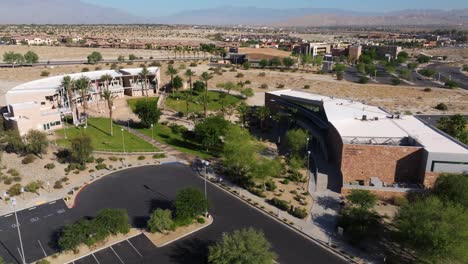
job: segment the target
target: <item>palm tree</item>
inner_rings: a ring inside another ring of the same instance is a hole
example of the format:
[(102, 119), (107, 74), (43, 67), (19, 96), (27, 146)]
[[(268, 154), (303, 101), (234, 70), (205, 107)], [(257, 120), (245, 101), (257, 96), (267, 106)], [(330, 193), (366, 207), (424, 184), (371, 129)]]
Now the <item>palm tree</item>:
[[(103, 82), (106, 89), (109, 89), (109, 86), (113, 78), (110, 74), (105, 74), (101, 76), (100, 81)], [(99, 101), (101, 100), (102, 96), (102, 91), (103, 90), (99, 89), (99, 96), (100, 96), (99, 100), (97, 104), (98, 108), (98, 111), (101, 111), (99, 110), (100, 108)]]
[(146, 93), (146, 97), (148, 97), (148, 92), (146, 88), (147, 87), (146, 82), (147, 78), (150, 73), (146, 66), (143, 68), (139, 74), (139, 75), (142, 79), (142, 96), (145, 96), (145, 91)]
[(113, 119), (112, 121), (113, 111), (114, 101), (117, 97), (116, 95), (112, 94), (112, 93), (108, 88), (102, 93), (102, 97), (106, 100), (108, 107), (109, 111), (110, 125), (110, 135), (113, 136)]
[(87, 107), (87, 99), (89, 91), (89, 80), (88, 78), (83, 76), (76, 81), (75, 84), (76, 89), (78, 90), (81, 96), (81, 99), (83, 107), (83, 112), (86, 117)]
[(200, 77), (201, 80), (205, 82), (205, 88), (204, 105), (204, 116), (206, 119), (207, 115), (207, 110), (208, 92), (208, 81), (213, 78), (213, 76), (207, 72), (203, 72), (201, 76)]
[(255, 114), (255, 116), (259, 119), (260, 123), (260, 127), (263, 131), (264, 127), (264, 121), (266, 120), (270, 113), (268, 108), (264, 106), (260, 106), (262, 107), (257, 107)]
[(171, 89), (173, 93), (174, 91), (174, 74), (175, 76), (178, 72), (172, 65), (168, 65), (168, 67), (166, 73), (168, 75), (170, 75), (171, 81)]
[(191, 69), (187, 69), (184, 75), (188, 78), (189, 82), (189, 93), (186, 93), (186, 101), (187, 113), (185, 114), (188, 114), (189, 110), (189, 96), (192, 97), (193, 89), (192, 77), (195, 75), (193, 71)]
[(65, 90), (67, 94), (69, 106), (72, 113), (72, 122), (74, 123), (78, 120), (77, 118), (78, 114), (77, 109), (75, 105), (73, 96), (75, 89), (74, 83), (71, 77), (69, 76), (64, 76), (61, 83), (62, 86)]
[(237, 108), (237, 110), (239, 113), (242, 125), (245, 127), (246, 119), (247, 116), (250, 112), (250, 108), (245, 102), (241, 102)]

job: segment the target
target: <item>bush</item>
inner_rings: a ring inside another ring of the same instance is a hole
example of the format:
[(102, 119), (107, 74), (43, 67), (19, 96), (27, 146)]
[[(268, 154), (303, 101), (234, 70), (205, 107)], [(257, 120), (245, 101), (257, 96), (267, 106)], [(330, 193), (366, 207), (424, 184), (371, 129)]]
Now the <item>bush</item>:
[(89, 68), (85, 67), (83, 67), (81, 71), (82, 72), (89, 72), (90, 71)]
[(96, 161), (96, 163), (100, 164), (104, 162), (106, 160), (103, 158), (98, 158), (94, 161)]
[(446, 111), (448, 110), (448, 106), (444, 103), (440, 103), (434, 108), (441, 111)]
[(90, 163), (94, 163), (95, 162), (95, 158), (93, 156), (89, 156), (86, 160), (85, 162), (89, 164)]
[(147, 158), (144, 156), (138, 156), (137, 160), (138, 159), (140, 161), (144, 160)]
[(204, 218), (202, 217), (198, 217), (196, 220), (198, 223), (203, 224), (206, 222)]
[(311, 86), (310, 85), (306, 85), (305, 84), (304, 89), (310, 89)]
[(153, 155), (153, 159), (159, 159), (166, 158), (166, 155), (163, 153), (159, 153), (161, 154), (155, 154)]
[(151, 216), (147, 223), (149, 229), (151, 233), (162, 232), (173, 229), (174, 227), (174, 223), (172, 219), (172, 214), (170, 210), (164, 210), (159, 208), (152, 212)]
[(306, 210), (306, 209), (301, 208), (297, 207), (294, 208), (292, 206), (289, 211), (288, 209), (288, 213), (295, 217), (302, 219), (306, 218), (308, 214)]
[(237, 73), (236, 78), (243, 78), (244, 76), (244, 74), (242, 73)]
[(42, 71), (40, 75), (42, 77), (48, 77), (50, 74), (50, 72), (48, 71)]
[(20, 176), (13, 176), (12, 178), (14, 182), (20, 182), (22, 179), (22, 177)]
[(274, 181), (272, 180), (270, 180), (266, 182), (265, 185), (267, 190), (269, 191), (273, 191), (277, 189), (277, 187)]
[(29, 154), (24, 158), (22, 160), (22, 164), (28, 164), (32, 163), (36, 160), (36, 156), (32, 155), (34, 154)]
[(192, 64), (191, 62), (189, 66), (192, 67), (197, 67), (197, 63), (196, 62), (192, 62)]
[(445, 87), (453, 89), (454, 88), (459, 87), (458, 83), (452, 80), (447, 80), (445, 83), (444, 87), (445, 85)]
[(368, 83), (370, 79), (369, 78), (365, 76), (362, 76), (360, 77), (358, 82), (362, 84), (364, 84)]
[(285, 85), (283, 84), (279, 84), (278, 83), (277, 88), (281, 89), (285, 87)]
[(202, 192), (197, 189), (192, 187), (188, 187), (178, 192), (174, 203), (176, 219), (180, 223), (189, 223), (196, 217), (200, 215), (205, 212), (208, 208), (208, 202), (204, 196)]
[(15, 169), (10, 169), (6, 172), (9, 174), (13, 176), (19, 176), (19, 172)]
[(396, 196), (395, 198), (394, 196), (393, 203), (394, 205), (402, 207), (403, 206), (405, 206), (409, 204), (409, 202), (407, 198), (403, 196)]
[(114, 156), (109, 157), (107, 158), (111, 161), (115, 161), (114, 162), (118, 161), (118, 158)]
[(432, 90), (432, 89), (428, 87), (429, 88), (426, 88), (422, 91), (427, 92), (431, 92)]
[(10, 196), (17, 196), (21, 194), (21, 191), (22, 185), (18, 183), (16, 184), (15, 184), (8, 189), (8, 191), (7, 191)]
[(257, 75), (260, 77), (265, 77), (266, 75), (266, 73), (265, 72), (261, 72)]
[(401, 80), (398, 78), (393, 78), (391, 81), (393, 86), (394, 84), (396, 86), (401, 84)]
[(42, 182), (38, 181), (34, 181), (32, 182), (31, 182), (25, 186), (25, 190), (32, 193), (36, 193), (38, 189), (39, 190), (42, 186)]
[(53, 188), (55, 189), (59, 189), (63, 188), (62, 181), (56, 181), (54, 184)]
[(270, 199), (269, 202), (272, 205), (280, 209), (280, 210), (287, 211), (289, 210), (290, 206), (288, 202), (284, 200), (279, 199), (274, 197), (275, 198)]
[(250, 80), (246, 80), (244, 83), (247, 85), (250, 85), (251, 83), (251, 81)]
[(95, 166), (96, 170), (102, 170), (107, 169), (107, 165), (104, 163), (100, 163)]
[(257, 196), (262, 198), (266, 198), (266, 194), (260, 189), (256, 188), (249, 188), (248, 191), (253, 194)]
[(266, 84), (263, 84), (259, 87), (262, 89), (267, 89), (270, 87)]
[(418, 73), (426, 77), (433, 77), (437, 72), (435, 70), (431, 69), (422, 69), (418, 71)]

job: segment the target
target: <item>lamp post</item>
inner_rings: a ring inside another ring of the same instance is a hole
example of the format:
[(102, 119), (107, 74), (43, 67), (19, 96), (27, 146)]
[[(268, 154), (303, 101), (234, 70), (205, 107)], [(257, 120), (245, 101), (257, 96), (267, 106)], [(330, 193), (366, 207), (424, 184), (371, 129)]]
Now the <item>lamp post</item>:
[[(307, 162), (308, 168), (309, 182), (310, 180), (311, 175), (310, 168), (310, 158), (311, 152), (309, 149), (307, 152)], [(304, 184), (303, 185), (304, 187)]]
[(125, 154), (126, 153), (125, 150), (124, 134), (124, 130), (122, 127), (121, 129), (122, 141), (123, 153)]
[(21, 250), (21, 259), (23, 264), (26, 264), (25, 256), (24, 252), (24, 248), (23, 246), (21, 234), (20, 227), (16, 210), (16, 200), (13, 196), (13, 198), (11, 198), (11, 204), (13, 208), (16, 221), (16, 223), (18, 234)]
[[(204, 183), (204, 190), (205, 198), (207, 201), (207, 167), (208, 167), (210, 163), (208, 161), (204, 160), (202, 162), (205, 168)], [(206, 216), (208, 216), (208, 208), (206, 208)]]
[(310, 138), (308, 136), (307, 139), (307, 145), (306, 149), (309, 150), (309, 142)]
[(152, 141), (154, 141), (154, 124), (151, 124), (151, 133)]

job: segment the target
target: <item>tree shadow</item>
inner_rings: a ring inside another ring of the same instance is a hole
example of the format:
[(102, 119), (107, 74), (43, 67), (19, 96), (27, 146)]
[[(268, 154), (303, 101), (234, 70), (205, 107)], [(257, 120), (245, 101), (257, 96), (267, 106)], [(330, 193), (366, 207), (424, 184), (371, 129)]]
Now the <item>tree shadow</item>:
[(337, 211), (339, 211), (341, 207), (340, 202), (340, 201), (335, 198), (334, 198), (327, 196), (317, 196), (316, 201), (316, 203), (322, 207), (327, 210), (329, 209)]
[(215, 242), (211, 241), (201, 240), (197, 238), (191, 238), (193, 239), (186, 240), (173, 246), (171, 251), (170, 251), (169, 255), (171, 262), (175, 263), (186, 264), (195, 264), (199, 263), (202, 264), (207, 263), (208, 251), (208, 247)]

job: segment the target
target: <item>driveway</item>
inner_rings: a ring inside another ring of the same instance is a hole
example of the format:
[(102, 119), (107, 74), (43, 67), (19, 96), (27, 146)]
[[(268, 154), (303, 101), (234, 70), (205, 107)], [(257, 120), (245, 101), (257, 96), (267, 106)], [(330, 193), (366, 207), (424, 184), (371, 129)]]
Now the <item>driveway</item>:
[[(134, 227), (143, 228), (149, 218), (150, 212), (156, 208), (170, 208), (178, 190), (191, 185), (203, 189), (203, 180), (196, 175), (190, 167), (177, 163), (155, 166), (147, 166), (117, 172), (93, 183), (83, 190), (77, 198), (76, 207), (70, 210), (63, 207), (63, 201), (19, 212), (21, 230), (25, 247), (25, 254), (28, 262), (32, 262), (57, 251), (56, 240), (58, 232), (64, 225), (72, 223), (83, 217), (94, 217), (99, 210), (106, 208), (123, 208), (127, 210)], [(134, 249), (125, 244), (106, 249), (96, 255), (98, 262), (93, 262), (94, 257), (90, 256), (74, 263), (116, 263), (113, 249), (125, 263), (206, 263), (206, 246), (213, 243), (221, 238), (222, 233), (245, 227), (252, 227), (263, 230), (267, 239), (272, 243), (274, 251), (278, 254), (280, 263), (346, 263), (345, 261), (292, 230), (214, 186), (208, 183), (208, 196), (211, 207), (210, 212), (214, 218), (214, 223), (208, 227), (160, 249), (145, 243), (144, 238), (130, 239), (143, 245), (133, 245), (143, 255), (129, 262), (124, 260), (127, 254), (135, 254)], [(9, 262), (18, 263), (18, 238), (14, 224), (13, 218), (9, 216), (0, 218), (0, 254)]]

